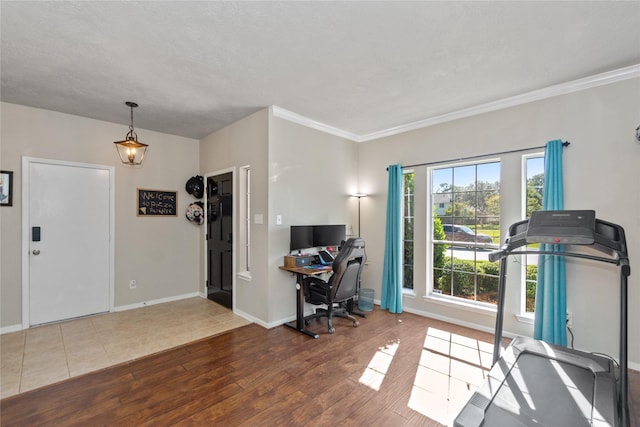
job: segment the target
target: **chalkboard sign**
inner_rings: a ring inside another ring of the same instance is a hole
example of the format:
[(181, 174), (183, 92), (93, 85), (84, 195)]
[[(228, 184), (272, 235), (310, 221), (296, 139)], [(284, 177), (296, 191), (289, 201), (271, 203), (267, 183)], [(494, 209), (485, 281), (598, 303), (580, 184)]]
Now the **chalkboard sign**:
[(143, 189), (138, 188), (138, 199), (137, 216), (177, 216), (177, 191), (167, 191)]

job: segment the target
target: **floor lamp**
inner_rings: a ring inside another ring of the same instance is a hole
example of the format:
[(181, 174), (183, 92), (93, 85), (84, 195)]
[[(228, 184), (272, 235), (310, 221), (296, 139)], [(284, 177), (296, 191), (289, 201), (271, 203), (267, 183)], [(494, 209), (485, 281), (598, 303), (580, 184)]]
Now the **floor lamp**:
[[(360, 231), (361, 217), (361, 198), (368, 196), (364, 193), (355, 193), (350, 196), (358, 198), (358, 236), (356, 237), (361, 237)], [(357, 286), (357, 295), (356, 300), (359, 301), (360, 295), (361, 283), (359, 279)], [(353, 309), (351, 310), (354, 314), (364, 318), (366, 316), (363, 312)]]
[(360, 231), (361, 217), (361, 207), (360, 202), (361, 204), (361, 198), (366, 197), (367, 197), (367, 194), (363, 193), (356, 193), (352, 194), (352, 197), (357, 197), (358, 199), (358, 236), (356, 237), (361, 237)]

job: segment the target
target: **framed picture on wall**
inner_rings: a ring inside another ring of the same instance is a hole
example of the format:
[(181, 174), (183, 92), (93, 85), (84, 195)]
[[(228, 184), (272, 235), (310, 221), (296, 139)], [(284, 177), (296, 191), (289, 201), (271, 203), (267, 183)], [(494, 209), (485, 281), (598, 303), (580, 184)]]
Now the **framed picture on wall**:
[(0, 171), (0, 206), (12, 206), (13, 196), (13, 171)]
[(177, 191), (151, 190), (138, 188), (137, 216), (177, 216), (177, 211), (178, 195)]

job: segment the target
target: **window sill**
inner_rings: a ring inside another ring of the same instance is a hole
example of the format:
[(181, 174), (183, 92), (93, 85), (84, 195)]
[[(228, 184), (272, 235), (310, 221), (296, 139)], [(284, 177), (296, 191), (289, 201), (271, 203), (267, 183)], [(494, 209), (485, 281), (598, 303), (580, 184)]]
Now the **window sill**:
[(494, 307), (467, 302), (455, 300), (451, 298), (446, 296), (442, 296), (434, 294), (422, 297), (425, 301), (449, 307), (491, 316), (495, 316), (497, 312), (497, 309), (494, 305)]
[(237, 273), (237, 277), (245, 281), (250, 282), (252, 278), (250, 272), (246, 271), (244, 272)]
[(525, 313), (527, 314), (517, 315), (516, 316), (517, 320), (522, 323), (529, 324), (534, 324), (534, 315), (531, 313)]
[(403, 289), (402, 292), (402, 296), (414, 299), (416, 296), (414, 290), (410, 289)]

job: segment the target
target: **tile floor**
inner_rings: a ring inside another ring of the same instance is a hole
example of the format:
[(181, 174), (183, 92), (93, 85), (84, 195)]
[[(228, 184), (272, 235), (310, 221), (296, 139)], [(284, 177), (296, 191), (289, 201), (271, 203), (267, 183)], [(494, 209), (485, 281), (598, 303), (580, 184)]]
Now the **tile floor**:
[(36, 327), (0, 336), (0, 380), (1, 398), (3, 398), (144, 356), (251, 323), (220, 305), (203, 298), (196, 297), (177, 301), (154, 305), (132, 310), (99, 315)]

